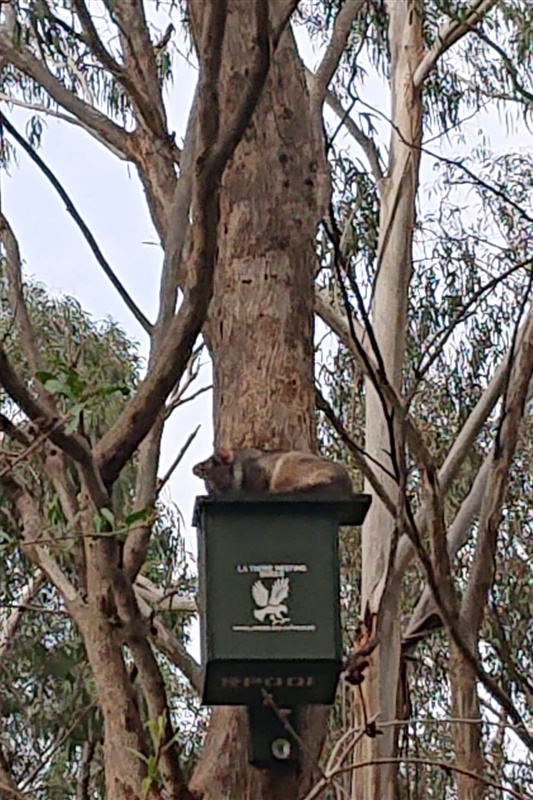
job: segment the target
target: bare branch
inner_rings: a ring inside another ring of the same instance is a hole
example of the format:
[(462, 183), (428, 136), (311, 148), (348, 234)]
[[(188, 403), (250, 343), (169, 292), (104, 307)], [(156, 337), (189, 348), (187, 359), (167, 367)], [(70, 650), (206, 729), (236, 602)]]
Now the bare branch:
[(421, 435), (412, 419), (408, 414), (401, 400), (380, 367), (373, 358), (374, 353), (370, 349), (367, 343), (369, 328), (365, 329), (350, 316), (346, 312), (342, 315), (334, 310), (325, 300), (325, 295), (320, 289), (315, 295), (315, 307), (317, 312), (339, 337), (348, 350), (363, 373), (370, 377), (388, 410), (395, 412), (405, 427), (406, 438), (414, 458), (422, 467), (426, 462), (426, 449)]
[(30, 146), (0, 110), (0, 120), (3, 126), (7, 129), (51, 183), (65, 204), (68, 212), (74, 219), (98, 262), (106, 275), (124, 302), (135, 318), (148, 333), (152, 330), (152, 325), (137, 306), (105, 258), (91, 232), (60, 182), (31, 145)]
[[(355, 354), (353, 351), (354, 347), (345, 313), (332, 307), (327, 291), (317, 286), (315, 292), (315, 311), (332, 331), (336, 334), (343, 344), (352, 354), (356, 358)], [(365, 340), (364, 329), (357, 320), (353, 320), (354, 329), (360, 342), (365, 346)]]
[[(176, 637), (170, 633), (159, 619), (153, 618), (151, 625), (155, 631), (150, 636), (151, 643), (181, 671), (195, 691), (200, 694), (202, 687), (202, 671), (200, 666)], [(151, 607), (136, 588), (136, 597), (139, 608), (144, 618), (151, 619), (153, 615)]]
[(186, 397), (182, 397), (180, 391), (180, 396), (168, 403), (165, 408), (165, 419), (168, 419), (173, 412), (178, 408), (194, 400), (203, 394), (213, 389), (213, 384), (209, 384), (202, 387)]
[(361, 148), (367, 160), (379, 193), (380, 191), (380, 182), (383, 177), (383, 172), (378, 148), (373, 139), (362, 131), (357, 125), (351, 116), (344, 109), (341, 102), (332, 90), (328, 90), (325, 99), (327, 104), (342, 122), (348, 132)]
[[(478, 472), (469, 493), (461, 505), (447, 533), (447, 549), (451, 559), (468, 539), (471, 526), (479, 511), (486, 484), (491, 462), (491, 456), (487, 456), (482, 466)], [(433, 621), (438, 612), (431, 590), (426, 585), (408, 623), (403, 639), (403, 646), (411, 650), (434, 629)], [(403, 554), (398, 557), (398, 561), (403, 563)], [(419, 513), (415, 518), (418, 526), (419, 518)], [(399, 550), (406, 540), (402, 539)]]
[(176, 309), (179, 275), (183, 251), (189, 227), (189, 215), (191, 202), (193, 179), (197, 149), (196, 129), (197, 131), (199, 85), (197, 85), (195, 95), (189, 115), (180, 162), (180, 174), (175, 189), (168, 215), (169, 222), (164, 245), (165, 252), (160, 285), (158, 318), (155, 327), (157, 331), (164, 328), (172, 318)]
[[(358, 445), (352, 438), (332, 409), (330, 405), (317, 388), (316, 393), (317, 407), (322, 411), (349, 451), (364, 476), (369, 482), (377, 495), (382, 501), (393, 517), (396, 515), (396, 507), (395, 503), (386, 491), (377, 477), (371, 468), (367, 463), (364, 449)], [(385, 468), (380, 465), (381, 470)]]
[[(164, 426), (164, 421), (160, 413), (152, 428), (141, 444), (138, 451), (138, 464), (135, 487), (135, 500), (133, 512), (154, 508), (156, 496), (157, 478), (157, 471), (159, 462), (161, 442)], [(129, 532), (124, 547), (123, 557), (124, 569), (133, 582), (144, 562), (152, 533), (153, 517), (152, 515), (139, 525), (135, 525)]]
[(159, 495), (162, 490), (183, 458), (192, 442), (193, 442), (201, 426), (200, 423), (189, 436), (180, 450), (169, 468), (163, 477), (158, 481), (157, 488), (157, 494)]
[(195, 600), (178, 596), (178, 589), (172, 590), (171, 588), (164, 592), (149, 579), (143, 575), (138, 575), (135, 584), (135, 591), (138, 596), (142, 598), (155, 607), (155, 610), (176, 611), (174, 612), (196, 614), (198, 610)]
[(331, 37), (321, 62), (313, 77), (311, 85), (311, 108), (313, 114), (321, 114), (323, 104), (328, 87), (334, 75), (340, 60), (345, 50), (353, 23), (367, 0), (345, 0), (335, 18)]
[(421, 87), (441, 56), (454, 44), (470, 31), (474, 26), (499, 0), (474, 0), (471, 4), (464, 9), (459, 10), (460, 19), (451, 20), (439, 31), (431, 48), (423, 57), (416, 70), (413, 77), (413, 83), (416, 88)]
[(519, 427), (524, 411), (529, 385), (533, 375), (533, 314), (523, 333), (522, 340), (510, 368), (509, 384), (506, 391), (502, 412), (501, 424), (496, 437), (491, 466), (481, 507), (474, 559), (461, 606), (461, 615), (462, 623), (473, 641), (477, 636), (483, 618), (487, 595), (493, 580), (498, 531), (502, 515), (502, 507), (508, 481), (508, 476), (518, 439)]

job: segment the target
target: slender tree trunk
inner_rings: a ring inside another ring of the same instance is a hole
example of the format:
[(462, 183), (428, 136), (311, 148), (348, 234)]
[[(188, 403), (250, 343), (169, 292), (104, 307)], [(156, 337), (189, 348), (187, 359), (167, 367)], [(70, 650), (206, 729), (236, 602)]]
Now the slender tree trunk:
[[(415, 4), (407, 0), (390, 0), (387, 4), (391, 53), (392, 132), (388, 175), (381, 186), (380, 239), (372, 317), (372, 325), (388, 382), (401, 391), (405, 346), (408, 294), (412, 262), (412, 244), (419, 165), (419, 145), (421, 140), (422, 106), (419, 90), (414, 87), (412, 77), (423, 50), (421, 20)], [(364, 705), (369, 716), (379, 712), (382, 720), (395, 719), (400, 650), (400, 616), (398, 612), (399, 590), (390, 601), (383, 617), (380, 647), (373, 656), (370, 674), (363, 685)], [(389, 556), (393, 521), (382, 503), (375, 498), (363, 527), (362, 613), (369, 629), (362, 632), (366, 639), (372, 635), (382, 595)], [(366, 407), (366, 450), (391, 473), (398, 473), (397, 457), (402, 444), (397, 427), (398, 420), (393, 421), (393, 442), (390, 428), (385, 420), (379, 394), (368, 380)], [(395, 766), (382, 766), (357, 771), (352, 796), (358, 800), (393, 800), (396, 795)], [(355, 760), (368, 760), (393, 754), (394, 730), (389, 728), (379, 737), (363, 739)], [(383, 472), (379, 475), (392, 497), (397, 495), (397, 484)], [(359, 720), (364, 720), (364, 710), (360, 707), (355, 710)]]
[[(313, 240), (320, 217), (317, 201), (319, 173), (323, 173), (323, 150), (309, 135), (312, 128), (304, 71), (291, 33), (286, 31), (277, 50), (267, 84), (255, 116), (223, 177), (218, 259), (215, 274), (214, 295), (205, 332), (214, 363), (215, 438), (217, 445), (236, 447), (245, 445), (315, 449), (313, 356), (313, 282), (317, 265)], [(312, 764), (297, 775), (269, 773), (249, 767), (247, 721), (241, 709), (217, 708), (213, 713), (208, 735), (190, 787), (205, 800), (271, 800), (285, 798), (292, 800), (303, 794), (312, 774)], [(246, 44), (249, 10), (247, 0), (232, 0), (228, 17), (222, 79), (227, 102), (231, 104), (239, 91), (241, 71), (246, 69)], [(311, 709), (307, 715), (306, 756), (315, 763), (325, 735), (325, 712)]]
[(140, 800), (142, 781), (146, 774), (145, 764), (142, 757), (146, 750), (145, 734), (131, 684), (126, 671), (121, 649), (114, 639), (113, 631), (107, 618), (95, 609), (87, 610), (80, 624), (104, 722), (106, 795), (109, 800)]
[[(470, 667), (455, 646), (451, 643), (451, 654), (449, 666), (449, 676), (452, 699), (452, 718), (471, 720), (480, 718), (480, 711), (476, 679)], [(483, 775), (485, 768), (481, 745), (481, 726), (470, 723), (455, 723), (454, 730), (455, 754), (457, 763), (462, 769)], [(458, 800), (483, 800), (485, 793), (485, 787), (483, 783), (463, 774), (457, 774)]]

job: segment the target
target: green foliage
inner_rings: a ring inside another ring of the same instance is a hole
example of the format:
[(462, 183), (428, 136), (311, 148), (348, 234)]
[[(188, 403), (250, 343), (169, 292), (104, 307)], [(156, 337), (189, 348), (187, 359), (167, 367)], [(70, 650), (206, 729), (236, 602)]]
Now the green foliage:
[[(80, 637), (55, 590), (46, 583), (31, 599), (1, 660), (0, 703), (3, 748), (17, 783), (42, 800), (61, 800), (76, 796), (76, 784), (87, 747), (94, 751), (91, 766), (91, 785), (96, 797), (103, 797), (102, 724), (91, 673)], [(29, 283), (24, 291), (37, 334), (39, 351), (44, 367), (36, 376), (54, 396), (70, 424), (95, 441), (115, 420), (139, 378), (141, 363), (136, 347), (113, 321), (94, 322), (71, 297), (52, 298), (41, 285)], [(135, 479), (135, 461), (124, 469), (115, 488), (113, 508), (103, 508), (95, 521), (95, 531), (101, 535), (118, 535), (122, 540), (133, 526), (153, 521), (153, 537), (144, 570), (164, 591), (167, 587), (186, 595), (194, 588), (180, 531), (180, 518), (174, 509), (160, 503), (155, 511), (146, 508), (130, 511)], [(20, 551), (17, 513), (4, 497), (0, 504), (0, 625), (10, 618), (18, 607), (34, 571)], [(160, 665), (173, 700), (172, 717), (178, 727), (186, 768), (194, 763), (204, 721), (199, 716), (197, 700), (179, 673), (160, 658)], [(30, 482), (50, 525), (40, 535), (50, 548), (59, 539), (68, 544), (80, 534), (67, 523), (55, 491), (42, 474), (22, 464), (17, 467), (26, 483)], [(0, 332), (12, 363), (26, 380), (30, 374), (14, 330), (5, 292), (5, 282), (0, 271)], [(185, 616), (165, 611), (164, 618), (170, 630), (185, 641), (189, 633)], [(75, 582), (78, 573), (66, 547), (55, 553), (63, 568)], [(11, 416), (11, 403), (0, 393), (0, 410)]]

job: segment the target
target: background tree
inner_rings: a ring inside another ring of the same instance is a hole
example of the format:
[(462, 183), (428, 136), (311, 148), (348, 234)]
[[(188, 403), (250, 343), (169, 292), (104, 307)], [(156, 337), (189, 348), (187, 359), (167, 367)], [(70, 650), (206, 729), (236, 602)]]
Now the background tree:
[[(527, 569), (528, 413), (533, 365), (528, 194), (529, 154), (492, 155), (488, 145), (462, 149), (468, 118), (481, 119), (485, 107), (530, 114), (531, 6), (509, 0), (477, 0), (469, 5), (348, 0), (338, 4), (237, 0), (187, 4), (182, 19), (175, 7), (122, 0), (72, 3), (3, 3), (0, 35), (3, 98), (31, 110), (29, 145), (2, 111), (5, 160), (13, 147), (23, 147), (62, 198), (100, 265), (148, 337), (150, 354), (139, 384), (134, 355), (123, 339), (124, 358), (95, 374), (80, 360), (79, 328), (99, 341), (83, 353), (106, 352), (105, 334), (78, 317), (78, 334), (59, 324), (56, 353), (43, 349), (48, 323), (32, 313), (32, 291), (23, 286), (17, 239), (4, 215), (1, 228), (5, 257), (4, 331), (0, 351), (3, 523), (9, 554), (10, 601), (48, 592), (53, 621), (42, 658), (20, 667), (18, 679), (38, 685), (34, 663), (56, 655), (68, 682), (64, 703), (92, 704), (75, 730), (32, 730), (32, 758), (43, 761), (43, 747), (52, 749), (44, 771), (48, 783), (28, 782), (13, 757), (18, 741), (16, 710), (9, 711), (0, 776), (5, 793), (51, 792), (64, 763), (81, 765), (77, 797), (102, 796), (102, 764), (107, 798), (289, 798), (345, 792), (358, 799), (453, 795), (474, 799), (492, 792), (524, 797), (526, 775), (512, 764), (512, 744), (517, 741), (525, 764), (532, 745), (527, 647), (514, 637), (528, 634), (526, 602), (514, 603), (511, 618), (501, 612), (512, 591), (509, 571), (495, 568), (497, 551), (504, 554), (506, 568)], [(166, 570), (158, 542), (166, 543), (174, 519), (157, 512), (159, 454), (165, 424), (195, 369), (195, 342), (202, 329), (213, 362), (215, 444), (316, 448), (313, 331), (313, 306), (338, 341), (322, 352), (321, 430), (328, 453), (343, 451), (375, 496), (361, 539), (346, 535), (343, 553), (347, 647), (369, 652), (365, 682), (348, 695), (337, 731), (318, 762), (327, 733), (326, 709), (309, 709), (303, 731), (301, 773), (278, 776), (248, 767), (244, 716), (234, 708), (214, 711), (192, 776), (181, 748), (186, 712), (173, 706), (177, 667), (197, 690), (199, 667), (185, 651), (169, 601), (153, 582), (177, 577), (175, 563)], [(78, 126), (136, 169), (163, 254), (157, 318), (152, 323), (119, 281), (65, 190), (35, 150), (46, 114)], [(182, 147), (169, 129), (165, 84), (173, 75), (171, 53), (175, 26), (185, 26), (198, 62), (198, 85)], [(308, 71), (301, 56), (302, 25), (321, 51), (317, 69)], [(386, 99), (382, 107), (365, 99), (365, 76)], [(6, 619), (11, 654), (25, 626)], [(431, 193), (420, 190), (430, 163), (439, 169)], [(446, 628), (434, 645), (423, 642), (437, 620)], [(429, 680), (427, 657), (437, 662), (439, 679)], [(413, 648), (421, 642), (423, 658), (412, 669)], [(450, 719), (435, 738), (434, 717)]]

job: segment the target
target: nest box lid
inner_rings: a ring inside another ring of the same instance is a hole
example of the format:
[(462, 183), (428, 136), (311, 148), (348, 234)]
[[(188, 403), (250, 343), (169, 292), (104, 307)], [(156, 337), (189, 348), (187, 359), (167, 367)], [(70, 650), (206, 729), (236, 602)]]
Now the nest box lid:
[(243, 509), (255, 506), (267, 507), (292, 514), (298, 514), (299, 510), (307, 511), (311, 508), (325, 512), (337, 519), (339, 525), (361, 525), (372, 502), (371, 494), (356, 493), (348, 497), (340, 499), (333, 497), (325, 491), (316, 491), (307, 495), (301, 493), (271, 494), (256, 495), (239, 492), (229, 492), (216, 496), (197, 496), (195, 505), (192, 524), (198, 528), (200, 524), (202, 511), (215, 507), (232, 506), (232, 511), (237, 511), (240, 505)]

